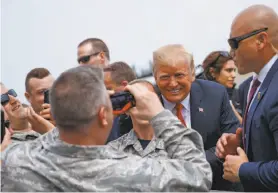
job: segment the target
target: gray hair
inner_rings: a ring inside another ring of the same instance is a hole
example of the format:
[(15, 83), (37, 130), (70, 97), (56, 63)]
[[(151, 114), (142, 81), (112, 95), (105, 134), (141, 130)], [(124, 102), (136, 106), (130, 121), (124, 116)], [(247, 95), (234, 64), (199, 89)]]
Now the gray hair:
[(103, 77), (103, 71), (101, 68), (93, 67), (88, 65), (84, 65), (69, 69), (61, 74), (54, 83), (50, 91), (50, 96), (51, 112), (58, 128), (64, 129), (77, 130), (83, 128), (90, 125), (96, 118), (100, 107), (108, 105), (108, 94), (105, 88)]

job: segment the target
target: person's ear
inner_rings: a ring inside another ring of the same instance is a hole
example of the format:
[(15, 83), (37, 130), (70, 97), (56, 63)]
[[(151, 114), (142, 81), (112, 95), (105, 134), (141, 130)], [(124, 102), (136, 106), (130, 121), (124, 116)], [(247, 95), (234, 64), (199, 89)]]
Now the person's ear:
[(108, 109), (106, 107), (102, 106), (99, 111), (98, 114), (98, 121), (100, 126), (105, 127), (108, 125)]
[(121, 86), (125, 87), (126, 86), (128, 85), (128, 81), (125, 80), (121, 82)]
[(26, 99), (27, 99), (28, 102), (30, 102), (30, 94), (28, 92), (24, 92), (26, 93), (24, 94)]
[(210, 74), (214, 80), (216, 78), (216, 74), (214, 68), (210, 67), (209, 70)]
[(102, 62), (105, 62), (105, 53), (104, 52), (100, 52), (99, 57)]
[(267, 44), (268, 34), (264, 32), (262, 33), (257, 36), (256, 43), (257, 49), (259, 50), (263, 49), (266, 45)]

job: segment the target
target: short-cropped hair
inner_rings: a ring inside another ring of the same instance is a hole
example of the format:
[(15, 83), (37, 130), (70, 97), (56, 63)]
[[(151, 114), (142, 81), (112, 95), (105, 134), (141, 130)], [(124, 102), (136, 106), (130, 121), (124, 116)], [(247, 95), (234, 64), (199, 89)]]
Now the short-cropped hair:
[(43, 79), (44, 78), (50, 75), (50, 73), (48, 69), (44, 68), (35, 68), (33, 69), (29, 72), (28, 73), (25, 80), (25, 86), (26, 92), (30, 92), (31, 91), (30, 88), (29, 82), (31, 78)]
[(105, 56), (108, 59), (106, 60), (110, 60), (110, 55), (108, 47), (104, 41), (98, 38), (89, 38), (84, 40), (80, 43), (79, 43), (78, 47), (80, 47), (86, 44), (91, 44), (93, 48), (94, 52), (104, 52)]
[(93, 122), (97, 116), (99, 110), (101, 106), (108, 106), (108, 94), (104, 85), (103, 72), (101, 68), (89, 66), (80, 66), (78, 67), (72, 68), (62, 73), (56, 80), (50, 90), (50, 98), (51, 110), (53, 117), (56, 122), (57, 127), (66, 130), (72, 130), (85, 128)]
[(123, 82), (121, 81), (125, 81), (129, 82), (132, 81), (136, 79), (136, 75), (132, 68), (126, 63), (122, 61), (117, 61), (119, 62), (115, 62), (109, 65), (108, 68), (110, 69), (111, 73), (111, 79), (118, 85), (119, 85)]
[(160, 65), (168, 65), (173, 66), (182, 61), (183, 62), (185, 62), (188, 66), (190, 72), (190, 74), (193, 66), (193, 69), (195, 65), (194, 64), (193, 55), (187, 51), (185, 49), (181, 44), (170, 44), (159, 48), (159, 49), (153, 52), (153, 72), (154, 76), (156, 74), (157, 66)]

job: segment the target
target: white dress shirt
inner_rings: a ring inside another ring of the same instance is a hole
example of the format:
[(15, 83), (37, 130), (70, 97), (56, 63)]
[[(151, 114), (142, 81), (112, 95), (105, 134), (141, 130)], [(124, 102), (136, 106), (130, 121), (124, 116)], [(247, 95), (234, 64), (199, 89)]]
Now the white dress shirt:
[[(185, 121), (187, 127), (191, 128), (191, 121), (190, 104), (190, 94), (188, 94), (188, 96), (182, 101), (181, 102), (182, 106), (183, 104), (182, 114)], [(165, 109), (167, 109), (171, 111), (175, 116), (176, 114), (176, 107), (175, 109), (176, 103), (169, 102), (162, 94), (162, 97), (164, 104)]]
[(255, 93), (251, 103), (249, 106), (248, 112), (254, 100), (255, 99), (260, 88), (269, 71), (275, 62), (278, 58), (278, 57), (277, 53), (276, 55), (272, 57), (269, 61), (261, 70), (258, 75), (255, 72), (253, 75), (253, 79), (250, 84), (248, 93), (247, 98), (247, 102), (248, 102), (250, 91), (252, 86), (255, 79), (258, 79), (260, 82), (260, 84)]

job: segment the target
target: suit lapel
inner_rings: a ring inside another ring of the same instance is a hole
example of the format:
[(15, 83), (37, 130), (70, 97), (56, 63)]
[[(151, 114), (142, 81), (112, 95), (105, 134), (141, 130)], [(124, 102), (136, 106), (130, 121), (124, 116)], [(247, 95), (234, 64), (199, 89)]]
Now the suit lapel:
[(245, 131), (246, 137), (246, 145), (247, 151), (245, 152), (248, 152), (249, 142), (250, 133), (250, 129), (252, 124), (252, 120), (257, 107), (265, 94), (272, 79), (274, 75), (278, 70), (278, 60), (275, 61), (275, 62), (267, 74), (267, 75), (262, 84), (254, 99), (247, 114), (246, 125)]
[(190, 102), (191, 120), (191, 125), (193, 129), (200, 128), (202, 128), (202, 122), (200, 118), (203, 116), (204, 116), (204, 111), (203, 113), (201, 109), (202, 107), (201, 105), (203, 94), (201, 87), (197, 83), (197, 81), (194, 81), (192, 84), (190, 94)]

